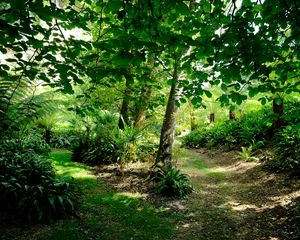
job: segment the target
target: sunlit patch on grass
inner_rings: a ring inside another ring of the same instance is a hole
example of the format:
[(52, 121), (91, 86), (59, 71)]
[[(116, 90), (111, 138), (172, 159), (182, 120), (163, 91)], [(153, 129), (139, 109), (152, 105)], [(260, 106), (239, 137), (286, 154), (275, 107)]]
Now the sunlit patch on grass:
[(49, 239), (54, 240), (64, 239), (68, 240), (103, 239), (116, 239), (120, 240), (135, 239), (172, 239), (174, 231), (173, 220), (169, 214), (141, 200), (144, 197), (140, 193), (118, 192), (108, 187), (102, 181), (92, 174), (89, 167), (82, 164), (71, 162), (71, 153), (67, 151), (54, 151), (50, 156), (57, 173), (60, 177), (72, 177), (76, 185), (79, 185), (83, 189), (80, 209), (77, 210), (80, 217), (80, 221), (73, 219), (62, 221), (52, 226), (50, 231), (36, 239), (43, 240)]
[(116, 193), (115, 196), (123, 196), (135, 199), (139, 199), (142, 198), (142, 195), (139, 193), (123, 192), (118, 192), (120, 193)]
[(74, 178), (79, 180), (82, 179), (96, 179), (95, 175), (94, 175), (89, 171), (88, 167), (82, 164), (74, 162), (71, 161), (71, 152), (67, 151), (54, 151), (49, 156), (56, 171), (57, 175), (62, 176), (70, 176)]

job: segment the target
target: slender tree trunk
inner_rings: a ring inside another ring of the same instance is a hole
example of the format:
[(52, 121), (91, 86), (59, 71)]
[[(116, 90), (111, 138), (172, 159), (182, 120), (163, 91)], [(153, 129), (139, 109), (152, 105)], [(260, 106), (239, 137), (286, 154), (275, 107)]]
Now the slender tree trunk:
[(44, 133), (45, 141), (47, 144), (50, 144), (51, 138), (51, 130), (47, 128), (46, 128)]
[(156, 161), (155, 165), (157, 165), (161, 161), (166, 169), (171, 168), (172, 164), (172, 153), (175, 131), (176, 120), (175, 115), (178, 109), (175, 103), (177, 99), (178, 81), (178, 63), (176, 62), (174, 66), (173, 79), (170, 91), (167, 105), (160, 137), (160, 142)]
[(129, 108), (130, 100), (132, 96), (132, 85), (131, 81), (130, 81), (126, 78), (125, 88), (122, 105), (121, 107), (120, 116), (119, 120), (118, 125), (120, 129), (124, 129), (124, 124), (129, 124)]
[[(151, 95), (152, 91), (152, 87), (145, 81), (141, 90), (138, 103), (137, 104), (136, 112), (135, 113), (134, 126), (137, 128), (141, 128), (143, 125), (144, 121), (146, 117), (146, 112), (148, 104), (147, 103), (149, 102)], [(156, 54), (152, 53), (148, 55), (147, 65), (150, 69), (154, 69), (155, 55)], [(152, 75), (150, 71), (149, 73), (146, 74), (147, 79), (152, 79)]]
[(139, 100), (137, 104), (137, 106), (135, 114), (134, 124), (135, 128), (141, 128), (143, 125), (144, 121), (146, 117), (147, 102), (148, 102), (151, 96), (151, 92), (152, 92), (151, 86), (147, 86), (146, 82), (145, 84), (142, 88), (140, 93)]
[(235, 112), (231, 110), (229, 110), (229, 120), (234, 120), (235, 118)]
[(197, 127), (197, 123), (196, 125), (195, 118), (194, 107), (189, 99), (188, 104), (189, 102), (189, 106), (190, 112), (189, 110), (190, 116), (190, 130), (192, 131), (196, 129)]
[(284, 103), (283, 99), (279, 97), (275, 97), (273, 100), (273, 113), (274, 113), (276, 117), (272, 127), (273, 129), (273, 131), (275, 131), (281, 127), (284, 126), (285, 123), (283, 118), (284, 112)]
[[(175, 115), (176, 115), (178, 108), (176, 105), (176, 100), (178, 100), (178, 94), (179, 68), (181, 60), (184, 55), (188, 53), (189, 48), (184, 49), (176, 58), (175, 56), (175, 61), (173, 70), (172, 83), (168, 100), (167, 106), (161, 131), (159, 149), (154, 167), (160, 162), (164, 163), (163, 164), (165, 169), (172, 168), (172, 153), (174, 140), (176, 121)], [(194, 10), (196, 0), (190, 0), (189, 7), (190, 11)]]
[(210, 124), (214, 124), (215, 120), (215, 114), (214, 113), (210, 113)]

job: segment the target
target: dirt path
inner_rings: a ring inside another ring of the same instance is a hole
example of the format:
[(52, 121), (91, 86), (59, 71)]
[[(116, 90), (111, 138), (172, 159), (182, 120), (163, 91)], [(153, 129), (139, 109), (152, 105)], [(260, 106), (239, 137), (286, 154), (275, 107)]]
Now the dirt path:
[(284, 175), (272, 174), (262, 170), (260, 163), (250, 163), (235, 159), (238, 153), (234, 152), (227, 152), (215, 151), (211, 153), (203, 149), (199, 150), (192, 150), (180, 149), (177, 154), (177, 166), (191, 176), (196, 191), (183, 203), (186, 217), (181, 223), (178, 239), (245, 239), (267, 239), (271, 240), (280, 239), (293, 239), (297, 230), (295, 225), (290, 221), (289, 214), (285, 207), (294, 199), (300, 196), (300, 184), (299, 179), (292, 179), (288, 176)]
[(251, 163), (236, 159), (237, 153), (217, 151), (208, 152), (204, 149), (192, 150), (177, 148), (174, 153), (177, 166), (191, 177), (195, 191), (187, 197), (180, 200), (160, 197), (155, 192), (154, 187), (143, 181), (147, 174), (147, 165), (138, 163), (130, 166), (120, 182), (120, 177), (116, 176), (111, 167), (98, 169), (98, 175), (114, 188), (124, 191), (138, 193), (146, 200), (177, 215), (179, 219), (175, 222), (177, 230), (175, 239), (202, 240), (220, 240), (224, 239), (237, 240), (272, 240), (295, 239), (300, 230), (300, 226), (293, 220), (286, 208), (292, 200), (300, 197), (300, 181), (283, 174), (274, 174), (264, 171), (259, 163)]

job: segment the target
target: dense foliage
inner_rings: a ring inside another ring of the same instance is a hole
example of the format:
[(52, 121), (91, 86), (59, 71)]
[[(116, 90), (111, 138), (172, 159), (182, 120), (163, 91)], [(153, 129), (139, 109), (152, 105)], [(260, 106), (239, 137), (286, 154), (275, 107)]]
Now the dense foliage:
[(146, 138), (143, 135), (143, 130), (133, 128), (135, 127), (124, 125), (123, 129), (119, 129), (117, 122), (118, 120), (115, 115), (108, 112), (99, 112), (96, 117), (95, 121), (89, 130), (81, 134), (80, 141), (78, 145), (73, 148), (72, 160), (81, 162), (92, 165), (106, 164), (109, 163), (119, 163), (123, 168), (125, 163), (132, 161), (151, 159), (155, 153), (156, 145), (152, 143)]
[(275, 166), (282, 170), (293, 169), (300, 170), (300, 129), (292, 126), (287, 126), (276, 134), (276, 142), (275, 144), (277, 156), (275, 162)]
[(0, 203), (0, 210), (6, 218), (16, 218), (27, 222), (44, 221), (48, 222), (62, 217), (67, 214), (73, 211), (73, 204), (70, 192), (70, 185), (62, 179), (56, 178), (53, 168), (50, 162), (36, 154), (33, 149), (28, 148), (28, 140), (25, 145), (21, 139), (20, 141), (6, 140), (0, 146), (0, 190), (1, 194)]
[(51, 139), (50, 146), (54, 148), (62, 148), (71, 149), (74, 147), (79, 145), (80, 133), (79, 131), (69, 130), (55, 130), (57, 131), (53, 131), (51, 135)]
[(255, 113), (249, 113), (244, 115), (239, 119), (233, 120), (229, 120), (211, 125), (201, 127), (193, 131), (184, 137), (183, 140), (184, 145), (191, 147), (206, 147), (207, 145), (212, 146), (226, 146), (230, 148), (234, 147), (243, 146), (247, 146), (252, 145), (256, 147), (262, 146), (266, 140), (270, 140), (272, 135), (272, 115), (267, 111), (263, 110)]
[(298, 110), (299, 104), (298, 102), (288, 102), (286, 105), (287, 114), (282, 117), (284, 120), (284, 125), (279, 129), (274, 130), (273, 121), (278, 117), (265, 109), (255, 112), (248, 113), (235, 120), (229, 120), (211, 125), (204, 126), (194, 130), (183, 138), (183, 145), (190, 147), (219, 147), (224, 146), (231, 148), (242, 149), (240, 154), (242, 158), (249, 161), (249, 160), (258, 159), (252, 156), (252, 151), (258, 150), (267, 145), (271, 145), (275, 148), (276, 152), (272, 165), (276, 168), (283, 170), (291, 169), (298, 170), (300, 166), (299, 161), (300, 156), (299, 149), (299, 141), (300, 137), (299, 124), (300, 123)]

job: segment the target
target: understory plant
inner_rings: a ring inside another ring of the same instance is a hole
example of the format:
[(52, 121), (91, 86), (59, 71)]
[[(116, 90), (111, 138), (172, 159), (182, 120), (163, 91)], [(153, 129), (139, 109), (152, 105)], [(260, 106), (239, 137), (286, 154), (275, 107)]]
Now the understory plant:
[(133, 127), (125, 124), (123, 129), (118, 128), (118, 120), (116, 116), (108, 112), (102, 112), (97, 118), (93, 126), (89, 130), (89, 132), (82, 133), (80, 139), (78, 146), (74, 147), (73, 151), (72, 160), (82, 162), (90, 165), (94, 165), (110, 163), (118, 163), (122, 169), (126, 163), (132, 161), (136, 161), (138, 157), (137, 155), (138, 151), (138, 141), (141, 137), (141, 132)]
[(276, 139), (275, 143), (276, 142), (275, 146), (277, 155), (275, 162), (275, 166), (280, 169), (283, 170), (300, 170), (300, 129), (292, 126), (288, 126), (278, 131), (275, 137)]
[(239, 155), (243, 160), (248, 161), (255, 161), (259, 159), (257, 158), (253, 156), (252, 157), (252, 152), (253, 146), (251, 145), (248, 147), (243, 147), (242, 145), (241, 150), (241, 152), (239, 152)]
[(62, 148), (71, 149), (74, 147), (79, 145), (79, 140), (80, 132), (72, 130), (57, 130), (52, 132), (51, 142), (50, 143), (51, 147), (56, 148)]
[(163, 195), (170, 196), (184, 197), (193, 191), (193, 188), (192, 183), (188, 176), (188, 175), (182, 173), (180, 170), (173, 167), (166, 169), (162, 167), (157, 167), (157, 168), (154, 172), (153, 177), (150, 179), (157, 183), (156, 184), (156, 188), (157, 192)]
[(31, 129), (31, 130), (21, 136), (19, 140), (20, 146), (23, 149), (30, 149), (36, 153), (37, 154), (41, 155), (45, 155), (49, 154), (51, 149), (49, 145), (44, 141), (43, 134), (40, 130), (36, 129)]
[[(183, 144), (188, 147), (206, 147), (207, 145), (216, 147), (221, 146), (226, 146), (230, 148), (234, 148), (238, 146), (248, 146), (254, 143), (263, 143), (259, 145), (263, 145), (264, 141), (271, 138), (271, 126), (272, 118), (270, 112), (264, 110), (258, 112), (246, 114), (239, 119), (233, 120), (229, 120), (211, 125), (201, 127), (193, 131), (187, 135), (183, 139)], [(255, 144), (255, 148), (259, 146)]]
[(0, 146), (0, 190), (1, 194), (0, 201), (0, 211), (5, 218), (12, 218), (19, 219), (26, 222), (33, 222), (38, 221), (49, 222), (62, 217), (70, 213), (74, 210), (73, 205), (72, 194), (69, 183), (61, 179), (56, 178), (53, 168), (50, 162), (42, 158), (31, 149), (24, 148), (21, 141), (11, 140), (4, 140)]

